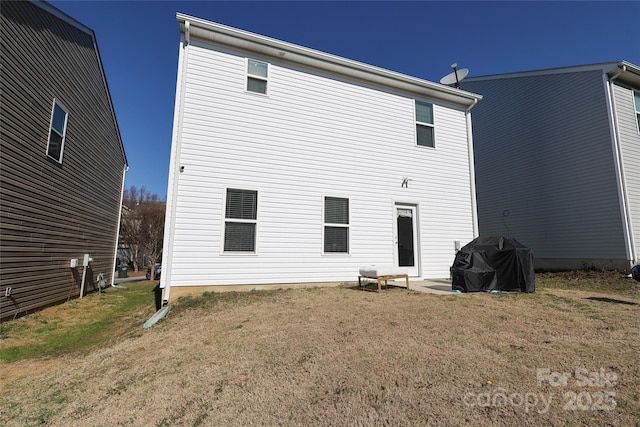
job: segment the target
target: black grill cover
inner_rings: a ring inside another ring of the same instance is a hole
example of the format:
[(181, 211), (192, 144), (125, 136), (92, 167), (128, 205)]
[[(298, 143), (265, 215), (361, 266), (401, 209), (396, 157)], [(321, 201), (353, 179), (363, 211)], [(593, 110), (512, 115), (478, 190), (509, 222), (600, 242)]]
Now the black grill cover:
[(530, 293), (535, 291), (535, 281), (532, 251), (514, 239), (507, 237), (478, 237), (460, 249), (457, 253), (451, 270), (452, 278), (452, 289), (464, 292), (493, 291), (518, 291)]

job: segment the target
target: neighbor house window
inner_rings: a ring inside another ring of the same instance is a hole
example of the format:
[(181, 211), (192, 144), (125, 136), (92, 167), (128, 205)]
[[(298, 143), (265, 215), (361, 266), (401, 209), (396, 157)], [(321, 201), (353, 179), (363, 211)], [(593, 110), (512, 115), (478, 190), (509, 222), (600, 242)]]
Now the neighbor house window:
[(349, 253), (349, 199), (345, 198), (329, 197), (324, 197), (324, 253)]
[(634, 92), (634, 95), (635, 107), (637, 124), (638, 128), (638, 132), (640, 132), (640, 93), (638, 92)]
[(434, 138), (433, 104), (415, 100), (416, 138), (417, 145), (429, 147), (435, 147)]
[(66, 133), (68, 115), (67, 111), (58, 101), (54, 99), (51, 117), (49, 135), (47, 149), (47, 155), (59, 163), (62, 163), (63, 152)]
[(262, 94), (267, 94), (268, 66), (268, 64), (257, 60), (248, 59), (247, 68), (247, 83), (246, 90), (250, 92)]
[(225, 225), (224, 236), (224, 252), (255, 252), (256, 244), (257, 210), (257, 191), (236, 189), (227, 189), (226, 200)]

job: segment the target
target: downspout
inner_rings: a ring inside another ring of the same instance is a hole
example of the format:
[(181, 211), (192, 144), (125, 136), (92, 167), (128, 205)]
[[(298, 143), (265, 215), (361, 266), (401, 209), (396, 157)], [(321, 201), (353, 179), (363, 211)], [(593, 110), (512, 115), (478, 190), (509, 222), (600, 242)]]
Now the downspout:
[(123, 169), (121, 191), (121, 197), (120, 201), (117, 227), (115, 243), (115, 248), (113, 261), (113, 265), (111, 270), (112, 274), (111, 286), (114, 287), (115, 273), (117, 262), (118, 245), (119, 239), (119, 234), (121, 222), (123, 197), (125, 185), (125, 175), (129, 168), (126, 164)]
[[(613, 76), (608, 78), (607, 90), (606, 94), (608, 95), (610, 117), (612, 129), (611, 130), (614, 159), (619, 190), (619, 199), (621, 212), (624, 223), (623, 231), (626, 242), (627, 261), (635, 262), (637, 259), (635, 244), (632, 234), (632, 230), (631, 217), (629, 207), (624, 167), (622, 160), (622, 151), (620, 145), (619, 133), (615, 97), (615, 92), (613, 89), (613, 82), (627, 70), (625, 65), (619, 65), (619, 71)], [(605, 73), (602, 78), (605, 79)]]
[(184, 104), (186, 87), (189, 44), (190, 42), (190, 22), (185, 20), (184, 27), (184, 42), (182, 46), (181, 56), (178, 67), (178, 79), (176, 89), (180, 91), (176, 95), (174, 114), (174, 132), (172, 144), (172, 151), (170, 169), (172, 176), (169, 177), (169, 191), (167, 205), (167, 212), (165, 224), (165, 241), (162, 247), (167, 250), (162, 273), (160, 287), (164, 289), (163, 294), (163, 305), (167, 304), (170, 298), (172, 270), (175, 223), (175, 217), (177, 208), (178, 186), (180, 174), (182, 169), (180, 164), (181, 150), (182, 130), (184, 111)]
[(470, 193), (472, 209), (473, 233), (473, 237), (475, 240), (479, 235), (479, 227), (477, 209), (476, 189), (475, 170), (474, 150), (473, 145), (472, 126), (470, 110), (478, 103), (478, 99), (474, 97), (474, 102), (466, 108), (465, 113), (467, 132), (468, 154), (470, 181)]

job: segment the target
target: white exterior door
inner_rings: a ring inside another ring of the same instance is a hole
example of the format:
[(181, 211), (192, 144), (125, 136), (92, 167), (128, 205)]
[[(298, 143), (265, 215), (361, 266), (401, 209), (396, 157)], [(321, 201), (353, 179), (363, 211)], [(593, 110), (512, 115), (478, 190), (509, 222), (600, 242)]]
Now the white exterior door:
[(408, 269), (409, 276), (416, 277), (420, 275), (419, 270), (419, 255), (417, 225), (417, 211), (416, 206), (406, 205), (395, 205), (395, 222), (396, 226), (395, 231), (396, 253), (396, 266)]

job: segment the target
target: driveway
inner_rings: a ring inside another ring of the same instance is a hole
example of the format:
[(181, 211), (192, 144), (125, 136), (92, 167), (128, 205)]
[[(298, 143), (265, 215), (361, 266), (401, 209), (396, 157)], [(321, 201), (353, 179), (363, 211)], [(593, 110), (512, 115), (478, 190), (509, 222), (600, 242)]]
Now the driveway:
[(130, 282), (134, 282), (143, 281), (147, 280), (145, 276), (137, 276), (137, 277), (117, 278), (114, 279), (114, 284), (118, 284)]

